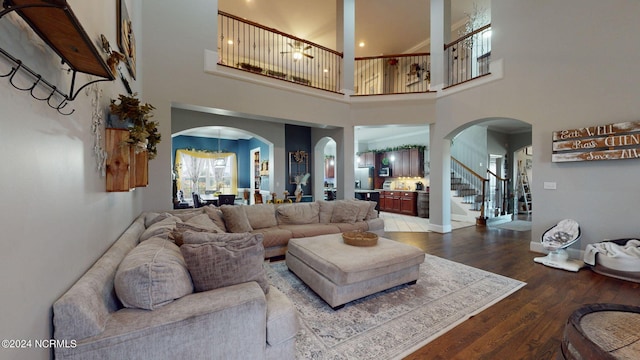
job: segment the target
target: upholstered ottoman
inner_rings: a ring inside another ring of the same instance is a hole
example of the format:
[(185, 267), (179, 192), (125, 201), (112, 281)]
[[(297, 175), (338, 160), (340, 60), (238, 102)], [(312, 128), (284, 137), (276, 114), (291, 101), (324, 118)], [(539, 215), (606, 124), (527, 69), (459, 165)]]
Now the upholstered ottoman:
[(340, 233), (312, 237), (291, 239), (288, 244), (288, 250), (286, 254), (286, 263), (289, 269), (293, 272), (333, 308), (337, 309), (351, 301), (399, 285), (407, 283), (415, 284), (419, 276), (419, 267), (426, 255), (418, 248), (380, 237), (376, 246), (358, 247), (345, 244)]

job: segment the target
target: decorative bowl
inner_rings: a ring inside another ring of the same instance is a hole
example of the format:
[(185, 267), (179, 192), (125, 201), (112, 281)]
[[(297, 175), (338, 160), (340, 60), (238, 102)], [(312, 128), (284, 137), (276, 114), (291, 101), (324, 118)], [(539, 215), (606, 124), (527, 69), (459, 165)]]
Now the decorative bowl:
[(353, 231), (341, 233), (345, 244), (353, 246), (367, 247), (368, 246), (375, 246), (378, 241), (378, 235), (371, 232)]

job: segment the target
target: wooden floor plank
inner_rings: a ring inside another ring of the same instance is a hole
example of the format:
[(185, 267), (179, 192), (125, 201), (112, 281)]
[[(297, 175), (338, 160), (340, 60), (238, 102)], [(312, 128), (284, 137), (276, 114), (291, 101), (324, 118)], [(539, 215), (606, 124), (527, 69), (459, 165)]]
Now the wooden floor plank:
[(409, 356), (405, 359), (553, 359), (560, 348), (564, 326), (571, 313), (581, 306), (593, 303), (615, 303), (640, 306), (640, 284), (603, 276), (585, 268), (576, 273), (547, 267), (533, 262), (533, 258), (540, 255), (530, 251), (531, 231), (524, 232), (486, 227), (469, 227), (455, 230), (447, 234), (430, 233), (388, 232), (385, 237), (416, 246), (430, 254), (519, 280), (528, 283), (525, 287), (453, 329)]

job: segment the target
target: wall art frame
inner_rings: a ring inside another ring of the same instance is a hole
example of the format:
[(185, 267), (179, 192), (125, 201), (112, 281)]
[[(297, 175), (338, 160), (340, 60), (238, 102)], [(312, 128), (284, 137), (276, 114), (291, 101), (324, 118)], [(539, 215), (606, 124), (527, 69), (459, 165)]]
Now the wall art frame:
[(125, 63), (129, 73), (134, 81), (136, 78), (136, 48), (135, 35), (133, 31), (131, 20), (128, 13), (125, 0), (116, 0), (117, 10), (117, 40), (119, 48), (125, 57)]
[(309, 167), (308, 163), (309, 157), (307, 151), (299, 150), (294, 152), (289, 152), (289, 184), (296, 184), (296, 176), (303, 176), (309, 172)]

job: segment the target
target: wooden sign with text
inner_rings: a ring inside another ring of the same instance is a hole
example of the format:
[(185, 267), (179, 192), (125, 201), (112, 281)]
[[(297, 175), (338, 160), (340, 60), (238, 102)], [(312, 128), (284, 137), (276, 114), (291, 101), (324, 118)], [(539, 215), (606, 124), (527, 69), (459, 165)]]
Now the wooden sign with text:
[(553, 134), (553, 145), (552, 162), (588, 161), (599, 160), (634, 159), (640, 158), (640, 121), (612, 124), (567, 130), (555, 131)]

